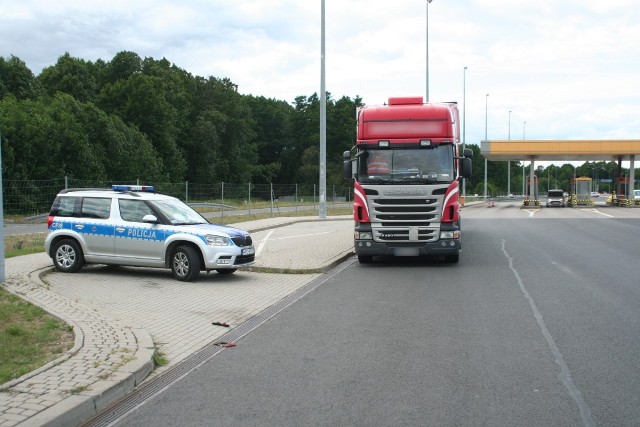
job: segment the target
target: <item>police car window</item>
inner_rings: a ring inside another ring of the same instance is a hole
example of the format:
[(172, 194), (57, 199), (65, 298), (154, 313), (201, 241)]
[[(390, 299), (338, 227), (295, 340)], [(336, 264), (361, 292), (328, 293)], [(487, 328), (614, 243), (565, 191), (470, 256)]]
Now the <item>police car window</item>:
[(109, 198), (98, 198), (84, 197), (82, 203), (81, 216), (87, 218), (108, 219), (110, 215), (111, 199)]
[(144, 215), (154, 215), (153, 211), (142, 201), (138, 200), (132, 200), (118, 199), (120, 214), (121, 218), (125, 221), (134, 222), (143, 222)]
[(171, 200), (157, 200), (151, 201), (155, 208), (162, 212), (163, 215), (167, 218), (170, 223), (175, 225), (190, 224), (202, 224), (207, 222), (204, 218), (190, 207), (177, 199)]
[(70, 217), (75, 215), (75, 206), (78, 198), (74, 197), (58, 197), (55, 201), (50, 215), (55, 216)]

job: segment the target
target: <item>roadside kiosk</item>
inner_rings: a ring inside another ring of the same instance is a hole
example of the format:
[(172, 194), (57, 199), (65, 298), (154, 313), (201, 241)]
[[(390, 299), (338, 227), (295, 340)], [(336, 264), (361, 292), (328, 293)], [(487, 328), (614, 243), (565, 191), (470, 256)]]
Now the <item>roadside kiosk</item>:
[(571, 205), (574, 206), (582, 205), (593, 206), (594, 203), (591, 197), (592, 178), (586, 177), (575, 177), (572, 187), (573, 191), (571, 198)]

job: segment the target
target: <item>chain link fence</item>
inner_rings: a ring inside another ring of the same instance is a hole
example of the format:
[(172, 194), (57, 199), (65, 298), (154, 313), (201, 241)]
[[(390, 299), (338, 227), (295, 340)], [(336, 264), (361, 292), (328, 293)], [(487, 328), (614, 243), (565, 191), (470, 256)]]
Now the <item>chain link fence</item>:
[[(35, 217), (47, 214), (56, 195), (63, 189), (76, 188), (111, 188), (111, 184), (154, 185), (157, 192), (174, 196), (191, 205), (201, 212), (212, 212), (224, 216), (224, 212), (230, 210), (245, 210), (250, 214), (254, 211), (267, 209), (276, 215), (282, 209), (289, 211), (319, 209), (319, 186), (315, 184), (265, 184), (247, 183), (241, 184), (220, 182), (209, 184), (182, 182), (176, 183), (125, 181), (91, 181), (63, 177), (47, 180), (3, 180), (4, 216), (9, 217)], [(330, 206), (349, 204), (353, 198), (353, 187), (342, 187), (327, 185), (326, 203)]]

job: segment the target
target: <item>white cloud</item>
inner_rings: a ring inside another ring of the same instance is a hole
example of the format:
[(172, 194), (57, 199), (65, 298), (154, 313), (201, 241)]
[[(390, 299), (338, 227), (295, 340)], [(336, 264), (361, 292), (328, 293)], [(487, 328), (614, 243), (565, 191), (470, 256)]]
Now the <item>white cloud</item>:
[[(430, 97), (432, 101), (458, 101), (463, 109), (463, 69), (466, 65), (466, 134), (468, 143), (476, 143), (484, 138), (486, 113), (489, 138), (507, 138), (511, 111), (511, 138), (521, 138), (525, 125), (527, 138), (640, 138), (638, 70), (640, 66), (640, 11), (634, 0), (535, 0), (462, 0), (456, 1), (434, 0), (429, 6), (429, 57)], [(66, 52), (86, 60), (110, 60), (118, 51), (134, 51), (144, 57), (165, 58), (195, 75), (231, 78), (241, 92), (291, 101), (296, 97), (320, 91), (320, 1), (304, 0), (181, 0), (96, 0), (90, 1), (0, 0), (0, 56), (16, 55), (36, 73), (53, 64)], [(390, 96), (425, 95), (426, 0), (402, 0), (392, 3), (380, 0), (326, 0), (326, 45), (327, 89), (335, 97), (361, 95), (366, 103), (382, 103)]]

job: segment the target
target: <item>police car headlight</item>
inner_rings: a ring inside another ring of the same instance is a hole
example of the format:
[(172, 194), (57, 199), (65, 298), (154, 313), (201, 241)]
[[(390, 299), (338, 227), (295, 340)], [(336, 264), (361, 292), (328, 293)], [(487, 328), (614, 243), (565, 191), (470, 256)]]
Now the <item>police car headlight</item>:
[(206, 234), (205, 239), (208, 245), (215, 246), (229, 246), (230, 244), (230, 239), (226, 237), (220, 236), (211, 235), (207, 235)]

